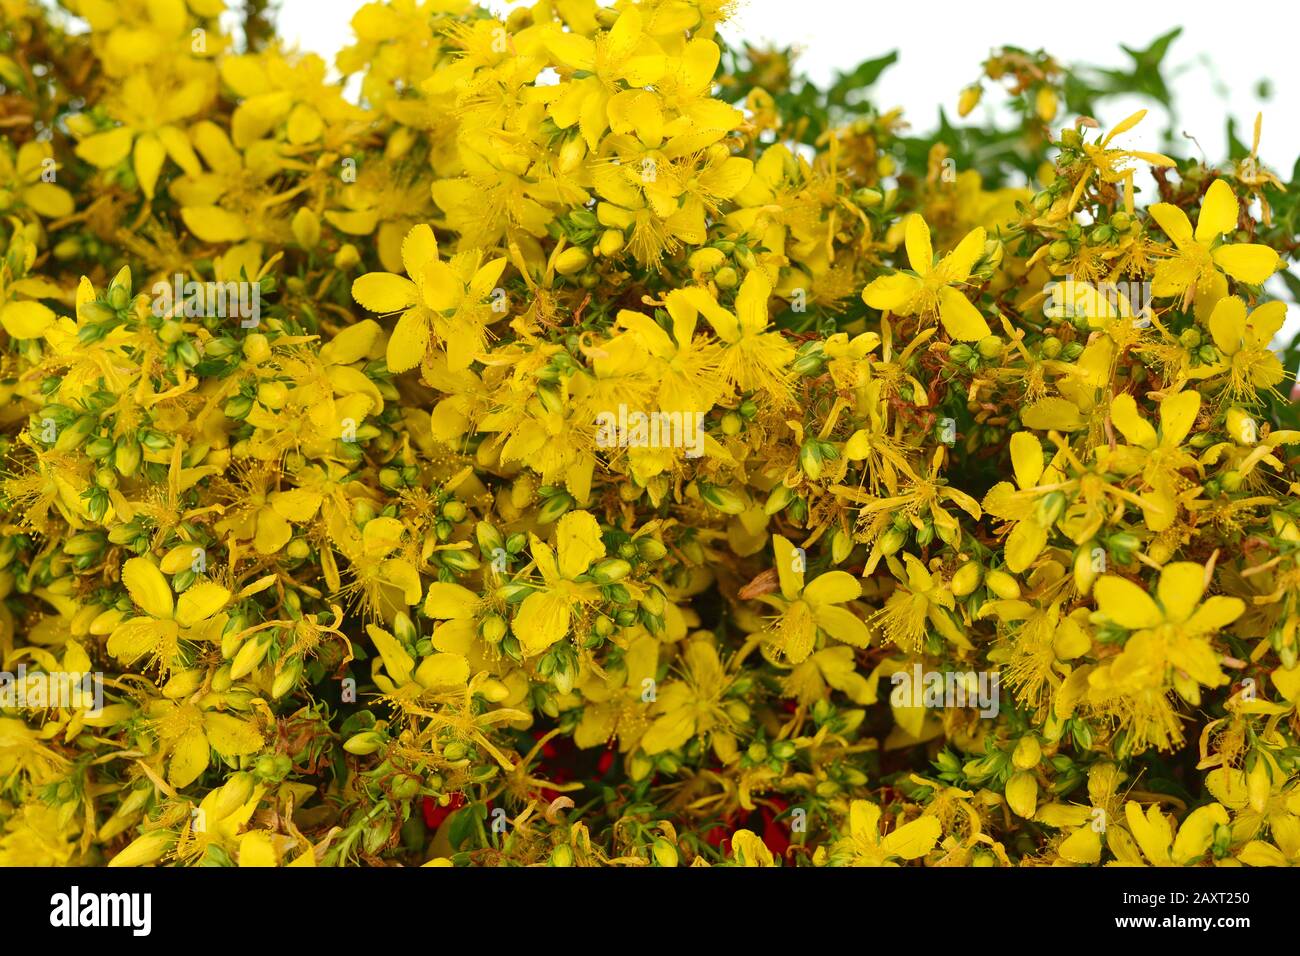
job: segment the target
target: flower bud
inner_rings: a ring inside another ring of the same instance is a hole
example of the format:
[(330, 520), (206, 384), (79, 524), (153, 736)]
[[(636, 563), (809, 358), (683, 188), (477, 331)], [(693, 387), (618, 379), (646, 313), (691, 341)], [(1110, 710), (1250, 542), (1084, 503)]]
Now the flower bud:
[(566, 276), (574, 275), (584, 269), (590, 261), (590, 256), (585, 250), (579, 247), (569, 247), (560, 254), (555, 261), (555, 271), (561, 275)]
[(1067, 506), (1067, 499), (1064, 493), (1059, 491), (1054, 491), (1040, 497), (1035, 507), (1035, 520), (1040, 527), (1046, 529), (1051, 529), (1059, 518), (1064, 514)]
[(270, 358), (271, 352), (269, 341), (263, 333), (252, 333), (245, 338), (243, 346), (243, 354), (252, 364), (260, 364)]
[(238, 680), (254, 670), (259, 665), (270, 649), (271, 641), (269, 634), (265, 632), (253, 636), (244, 642), (235, 656), (231, 666), (231, 680)]
[(608, 229), (601, 236), (598, 246), (599, 254), (605, 257), (611, 257), (621, 251), (624, 245), (624, 236), (622, 230)]
[(566, 844), (561, 844), (554, 848), (548, 860), (548, 866), (563, 868), (572, 867), (574, 864), (574, 855), (571, 847)]
[(1237, 443), (1243, 445), (1253, 445), (1257, 443), (1258, 439), (1257, 427), (1255, 421), (1247, 412), (1240, 408), (1234, 407), (1228, 410), (1225, 417), (1225, 429), (1228, 435)]
[(1004, 346), (1001, 338), (995, 335), (988, 335), (978, 341), (977, 346), (978, 353), (985, 359), (992, 360), (1001, 356), (1003, 352)]
[(156, 862), (171, 848), (177, 838), (174, 833), (164, 830), (154, 830), (139, 837), (108, 861), (108, 867), (124, 867), (145, 866)]
[(746, 510), (746, 503), (743, 497), (730, 489), (701, 482), (700, 489), (700, 495), (702, 499), (716, 509), (726, 514), (740, 514)]
[(989, 591), (998, 597), (1007, 600), (1014, 600), (1019, 598), (1021, 594), (1020, 586), (1012, 576), (1006, 572), (999, 570), (993, 570), (986, 573), (985, 584)]
[(383, 736), (374, 730), (360, 732), (350, 737), (343, 745), (346, 751), (355, 755), (364, 756), (377, 752), (384, 744)]
[(1032, 773), (1022, 770), (1013, 775), (1007, 783), (1004, 792), (1007, 803), (1011, 810), (1019, 816), (1026, 819), (1032, 818), (1037, 808), (1038, 786), (1037, 780)]
[(891, 527), (880, 536), (877, 543), (881, 554), (886, 555), (893, 554), (902, 548), (906, 542), (907, 537), (905, 532), (895, 527)]
[(657, 837), (652, 844), (652, 854), (657, 865), (661, 867), (677, 867), (679, 860), (679, 856), (677, 850), (672, 844), (662, 837)]
[(975, 561), (966, 561), (954, 574), (950, 582), (950, 589), (955, 597), (963, 597), (973, 592), (979, 585), (983, 576), (983, 568)]
[(1036, 739), (1032, 736), (1025, 736), (1020, 739), (1013, 753), (1012, 762), (1015, 767), (1020, 770), (1030, 770), (1039, 764), (1041, 757), (1041, 747)]
[(118, 473), (126, 477), (133, 476), (138, 469), (142, 459), (142, 451), (139, 443), (132, 438), (123, 438), (118, 441), (114, 454), (114, 466)]

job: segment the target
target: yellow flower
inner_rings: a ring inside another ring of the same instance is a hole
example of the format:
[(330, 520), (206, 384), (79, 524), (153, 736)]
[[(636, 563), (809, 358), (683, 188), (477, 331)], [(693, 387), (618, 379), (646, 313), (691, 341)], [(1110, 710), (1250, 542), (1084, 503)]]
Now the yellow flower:
[(1145, 117), (1147, 110), (1143, 109), (1133, 114), (1115, 126), (1098, 142), (1094, 144), (1084, 142), (1081, 147), (1087, 159), (1087, 164), (1077, 183), (1068, 203), (1062, 210), (1053, 210), (1051, 219), (1063, 219), (1074, 210), (1095, 168), (1104, 183), (1124, 183), (1125, 210), (1131, 215), (1134, 210), (1133, 186), (1134, 170), (1126, 166), (1130, 160), (1138, 159), (1159, 167), (1171, 167), (1176, 165), (1174, 160), (1162, 154), (1139, 151), (1108, 148), (1111, 141), (1117, 136), (1133, 128)]
[(855, 647), (864, 648), (869, 644), (870, 635), (865, 622), (842, 605), (858, 598), (862, 592), (859, 581), (847, 572), (834, 570), (823, 573), (808, 585), (804, 584), (805, 556), (782, 535), (773, 534), (774, 562), (779, 576), (781, 597), (765, 595), (761, 598), (779, 609), (781, 614), (766, 633), (773, 645), (793, 664), (802, 663), (813, 652), (819, 631)]
[(209, 120), (203, 120), (191, 127), (190, 136), (207, 169), (203, 169), (195, 158), (192, 167), (182, 166), (186, 174), (170, 183), (169, 192), (181, 205), (181, 216), (187, 228), (198, 238), (211, 243), (237, 242), (249, 238), (275, 242), (283, 235), (288, 223), (282, 202), (276, 202), (272, 177), (283, 169), (284, 162), (273, 149), (251, 147), (243, 154), (235, 148), (226, 130)]
[(696, 335), (698, 312), (690, 303), (688, 294), (682, 290), (673, 290), (667, 297), (666, 306), (672, 325), (666, 330), (644, 313), (621, 309), (617, 316), (618, 325), (641, 338), (655, 374), (651, 377), (659, 382), (657, 400), (660, 409), (668, 411), (704, 412), (712, 408), (725, 390), (717, 373), (722, 350), (705, 335)]
[(492, 294), (507, 261), (501, 257), (479, 267), (480, 252), (462, 251), (449, 262), (439, 259), (437, 240), (430, 226), (421, 223), (410, 230), (402, 244), (401, 255), (409, 279), (390, 273), (367, 273), (353, 282), (352, 297), (366, 309), (378, 313), (403, 312), (387, 344), (387, 365), (392, 372), (408, 371), (421, 363), (434, 340), (443, 342), (452, 372), (465, 369), (485, 345), (484, 329), (493, 319)]
[(366, 273), (354, 281), (351, 289), (353, 298), (367, 310), (381, 314), (403, 312), (388, 343), (387, 362), (390, 371), (399, 372), (415, 367), (423, 358), (429, 342), (434, 314), (423, 293), (429, 265), (438, 259), (438, 245), (431, 227), (426, 224), (416, 224), (407, 234), (402, 244), (401, 255), (407, 278), (386, 272)]
[(834, 866), (877, 867), (897, 867), (899, 860), (910, 861), (924, 856), (933, 849), (942, 832), (940, 821), (934, 816), (924, 816), (897, 827), (883, 836), (880, 831), (881, 807), (866, 800), (853, 800), (850, 805), (849, 818), (849, 835), (836, 842), (830, 852), (830, 864)]
[(1192, 810), (1177, 828), (1176, 836), (1168, 816), (1155, 803), (1148, 807), (1145, 816), (1138, 802), (1128, 801), (1125, 805), (1125, 815), (1129, 830), (1145, 858), (1135, 856), (1116, 861), (1122, 865), (1186, 866), (1201, 862), (1214, 841), (1216, 828), (1229, 823), (1227, 811), (1220, 803), (1212, 803)]
[[(1018, 494), (1008, 482), (1000, 482), (992, 488), (981, 503), (983, 510), (1000, 518), (1015, 521), (1014, 526), (1004, 545), (1007, 568), (1014, 573), (1021, 573), (1030, 566), (1046, 546), (1052, 526), (1065, 512), (1064, 495), (1052, 486), (1060, 484), (1063, 477), (1055, 466), (1045, 469), (1041, 442), (1034, 434), (1021, 431), (1010, 436), (1010, 453)], [(1043, 500), (1044, 490), (1048, 495), (1055, 494), (1062, 500), (1056, 514), (1042, 514), (1036, 503)], [(1050, 524), (1042, 523), (1047, 517), (1052, 519)], [(1040, 491), (1040, 483), (1049, 487)]]
[(21, 203), (44, 218), (60, 218), (70, 215), (75, 208), (73, 196), (64, 188), (53, 181), (56, 170), (51, 146), (48, 142), (29, 141), (14, 149), (10, 142), (0, 145), (0, 187)]
[(294, 526), (313, 521), (323, 502), (324, 496), (318, 492), (306, 489), (271, 490), (270, 485), (274, 474), (268, 469), (255, 469), (248, 474), (246, 486), (239, 488), (241, 495), (246, 494), (239, 508), (233, 509), (229, 517), (216, 525), (219, 531), (230, 533), (238, 540), (252, 540), (256, 553), (263, 555), (278, 554), (294, 535)]
[(157, 565), (142, 556), (126, 560), (122, 568), (122, 580), (135, 604), (145, 614), (122, 621), (114, 628), (107, 644), (108, 652), (128, 664), (147, 654), (150, 666), (157, 665), (163, 677), (179, 664), (184, 653), (181, 641), (213, 643), (219, 641), (228, 616), (221, 612), (231, 597), (229, 589), (210, 581), (201, 581), (191, 586), (175, 601), (169, 584)]
[(1153, 295), (1182, 297), (1184, 309), (1196, 297), (1220, 289), (1224, 292), (1222, 273), (1249, 285), (1260, 285), (1276, 271), (1279, 261), (1278, 253), (1266, 245), (1243, 243), (1219, 243), (1222, 234), (1236, 231), (1239, 212), (1239, 203), (1230, 186), (1223, 180), (1215, 180), (1205, 194), (1195, 231), (1183, 209), (1168, 203), (1156, 203), (1148, 211), (1174, 243), (1176, 250), (1172, 256), (1157, 265), (1152, 281)]
[(1138, 413), (1135, 399), (1128, 393), (1117, 396), (1111, 406), (1111, 421), (1129, 443), (1108, 458), (1126, 472), (1140, 469), (1150, 489), (1140, 500), (1147, 527), (1154, 531), (1164, 531), (1172, 525), (1177, 515), (1180, 487), (1187, 484), (1178, 474), (1182, 469), (1196, 466), (1195, 458), (1181, 446), (1192, 427), (1200, 410), (1201, 396), (1196, 391), (1185, 391), (1165, 398), (1159, 405), (1160, 434)]
[(864, 569), (864, 575), (869, 575), (886, 554), (882, 546), (885, 540), (884, 530), (901, 514), (919, 532), (929, 520), (938, 536), (956, 547), (960, 543), (961, 523), (945, 506), (946, 502), (955, 505), (972, 518), (978, 520), (982, 513), (979, 502), (939, 476), (947, 454), (946, 447), (936, 448), (926, 477), (908, 480), (904, 491), (882, 498), (865, 493), (859, 489), (836, 485), (830, 489), (834, 494), (862, 503), (859, 523), (869, 527), (869, 535), (874, 542)]
[(634, 7), (625, 7), (610, 30), (593, 40), (576, 32), (556, 32), (547, 37), (547, 48), (562, 69), (571, 74), (580, 71), (588, 75), (580, 79), (567, 79), (561, 86), (559, 95), (551, 100), (547, 113), (559, 128), (566, 130), (577, 123), (589, 147), (595, 150), (609, 125), (608, 104), (622, 81), (633, 87), (645, 87), (655, 83), (668, 70), (668, 60), (655, 40), (643, 32), (642, 14)]
[(164, 163), (169, 158), (189, 176), (198, 176), (202, 170), (181, 122), (200, 113), (213, 92), (211, 79), (205, 73), (173, 83), (159, 83), (159, 78), (141, 70), (130, 74), (124, 81), (108, 112), (123, 123), (107, 131), (90, 133), (82, 138), (75, 149), (77, 156), (100, 169), (109, 169), (131, 156), (135, 175), (146, 198), (152, 199)]
[(200, 859), (211, 845), (217, 845), (228, 851), (234, 850), (241, 844), (240, 833), (249, 823), (265, 795), (265, 786), (255, 783), (252, 773), (240, 772), (231, 775), (223, 785), (213, 788), (201, 801), (178, 835), (174, 852), (178, 859)]
[[(498, 283), (506, 265), (506, 258), (500, 257), (481, 264), (482, 253), (476, 250), (458, 252), (449, 262), (434, 259), (428, 263), (424, 287), (425, 300), (434, 311), (433, 333), (444, 345), (450, 371), (455, 372), (467, 368), (486, 346), (487, 326), (504, 315), (504, 290), (498, 289)], [(400, 341), (398, 349), (408, 344), (414, 349), (419, 343), (417, 337), (408, 343)]]
[(618, 667), (607, 669), (602, 678), (593, 671), (585, 671), (577, 686), (585, 701), (581, 718), (573, 734), (574, 744), (584, 749), (603, 745), (617, 735), (620, 752), (627, 753), (637, 746), (648, 726), (646, 699), (648, 686), (645, 682), (653, 680), (657, 672), (660, 646), (658, 641), (646, 633), (631, 640)]
[[(725, 381), (742, 391), (762, 390), (783, 403), (789, 395), (789, 363), (794, 359), (795, 349), (779, 331), (767, 331), (769, 319), (768, 302), (771, 292), (771, 283), (760, 271), (749, 271), (736, 296), (734, 313), (721, 307), (710, 291), (699, 286), (687, 289), (685, 302), (702, 313), (721, 340), (723, 349), (720, 365)], [(679, 312), (687, 322), (692, 318), (691, 310), (684, 305)]]
[(981, 226), (971, 230), (951, 253), (935, 264), (929, 227), (919, 214), (914, 214), (906, 221), (905, 244), (912, 271), (896, 273), (873, 280), (862, 292), (863, 301), (870, 307), (904, 316), (918, 315), (927, 323), (937, 316), (951, 338), (961, 341), (976, 341), (990, 335), (990, 330), (979, 310), (957, 286), (963, 286), (971, 280), (973, 267), (984, 253), (985, 231)]
[(1248, 314), (1245, 303), (1236, 295), (1219, 300), (1210, 316), (1208, 323), (1213, 340), (1221, 358), (1219, 362), (1192, 370), (1192, 378), (1205, 378), (1227, 373), (1226, 392), (1235, 400), (1251, 399), (1258, 390), (1271, 389), (1283, 381), (1285, 374), (1281, 361), (1269, 344), (1285, 322), (1287, 307), (1285, 302), (1275, 301), (1262, 304)]
[(650, 756), (681, 747), (694, 737), (710, 735), (715, 754), (725, 763), (736, 759), (736, 743), (732, 729), (737, 720), (737, 708), (748, 713), (743, 702), (725, 700), (733, 682), (723, 665), (711, 636), (706, 633), (691, 638), (681, 653), (682, 678), (667, 683), (658, 689), (653, 707), (656, 717), (641, 739), (641, 749)]
[(283, 124), (283, 138), (297, 146), (318, 141), (329, 127), (366, 120), (366, 111), (344, 100), (340, 86), (326, 83), (326, 62), (314, 53), (287, 57), (278, 51), (268, 50), (260, 53), (229, 56), (220, 61), (220, 77), (243, 101), (234, 109), (230, 122), (233, 141), (240, 149), (246, 148)]
[(209, 767), (211, 750), (216, 750), (221, 757), (231, 759), (257, 752), (263, 746), (264, 738), (255, 721), (212, 708), (206, 699), (198, 702), (158, 699), (149, 706), (150, 728), (157, 736), (163, 752), (169, 756), (167, 778), (172, 787), (185, 788)]
[(1087, 700), (1105, 713), (1116, 716), (1131, 733), (1133, 752), (1139, 752), (1151, 743), (1164, 750), (1183, 736), (1166, 697), (1172, 688), (1194, 705), (1200, 701), (1198, 686), (1216, 687), (1226, 683), (1211, 638), (1242, 615), (1246, 606), (1240, 598), (1217, 595), (1201, 602), (1206, 586), (1206, 567), (1193, 562), (1173, 562), (1161, 569), (1154, 599), (1142, 587), (1123, 577), (1104, 575), (1093, 585), (1098, 611), (1093, 623), (1107, 623), (1132, 632), (1119, 654), (1107, 658), (1087, 675)]
[(408, 555), (409, 546), (402, 544), (406, 530), (404, 524), (393, 517), (381, 516), (369, 520), (358, 534), (352, 532), (342, 539), (333, 541), (349, 560), (353, 579), (344, 590), (348, 593), (358, 595), (367, 612), (390, 621), (396, 613), (420, 602), (422, 588), (418, 572)]
[(1075, 864), (1094, 865), (1100, 862), (1102, 847), (1102, 833), (1106, 838), (1106, 843), (1118, 857), (1132, 857), (1135, 849), (1120, 811), (1116, 790), (1125, 777), (1116, 764), (1104, 761), (1094, 764), (1088, 771), (1087, 791), (1090, 805), (1054, 803), (1045, 804), (1038, 809), (1034, 819), (1051, 827), (1072, 830), (1057, 846), (1057, 853), (1062, 859)]
[(530, 535), (532, 556), (543, 579), (542, 587), (525, 598), (514, 618), (513, 629), (526, 657), (540, 654), (569, 633), (575, 609), (598, 598), (600, 589), (592, 580), (578, 581), (593, 563), (606, 554), (599, 526), (594, 516), (585, 511), (575, 511), (564, 515), (556, 525), (556, 546), (554, 551), (534, 535)]
[(418, 698), (427, 692), (442, 693), (463, 691), (469, 681), (470, 671), (466, 657), (457, 653), (435, 653), (423, 657), (418, 664), (392, 633), (375, 625), (367, 625), (367, 631), (379, 652), (385, 673), (375, 673), (375, 685), (389, 697), (399, 700)]
[(891, 570), (899, 582), (881, 610), (872, 615), (871, 622), (880, 626), (886, 637), (898, 647), (911, 653), (921, 650), (926, 634), (927, 621), (944, 637), (960, 647), (970, 647), (969, 642), (949, 613), (955, 608), (955, 599), (950, 587), (941, 577), (930, 572), (914, 555), (904, 553), (901, 565), (893, 556), (888, 559)]
[(777, 865), (772, 853), (758, 835), (747, 829), (740, 829), (733, 834), (731, 841), (733, 861), (738, 865), (748, 867), (773, 867)]

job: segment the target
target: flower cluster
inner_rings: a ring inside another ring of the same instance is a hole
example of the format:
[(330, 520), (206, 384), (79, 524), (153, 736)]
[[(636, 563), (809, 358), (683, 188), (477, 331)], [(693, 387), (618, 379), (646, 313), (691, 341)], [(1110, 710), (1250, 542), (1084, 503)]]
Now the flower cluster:
[[(0, 865), (1283, 865), (1300, 863), (1300, 490), (1286, 365), (1271, 348), (1288, 306), (1268, 293), (1296, 252), (1297, 194), (1239, 141), (1225, 166), (1127, 148), (1143, 112), (1102, 133), (1094, 119), (1111, 94), (1041, 53), (997, 50), (957, 106), (970, 115), (984, 86), (1004, 86), (1018, 125), (950, 126), (922, 139), (862, 94), (893, 58), (869, 61), (823, 92), (794, 76), (789, 52), (727, 47), (724, 3), (702, 0), (539, 1), (499, 19), (468, 2), (393, 0), (361, 5), (334, 79), (321, 58), (286, 48), (253, 12), (231, 36), (222, 0), (2, 0), (0, 54), (0, 525)], [(1147, 56), (1132, 86), (1159, 92), (1159, 56)], [(54, 700), (54, 675), (87, 678)]]

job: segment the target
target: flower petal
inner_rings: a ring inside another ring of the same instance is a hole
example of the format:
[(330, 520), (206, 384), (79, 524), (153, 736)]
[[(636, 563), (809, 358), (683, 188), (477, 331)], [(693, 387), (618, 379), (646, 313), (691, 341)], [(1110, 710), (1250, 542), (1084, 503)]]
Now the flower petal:
[(1288, 305), (1285, 301), (1277, 300), (1259, 305), (1250, 315), (1246, 323), (1245, 340), (1247, 345), (1253, 348), (1267, 347), (1285, 323)]
[(1036, 486), (1044, 470), (1044, 465), (1041, 441), (1032, 433), (1020, 431), (1013, 434), (1010, 440), (1010, 453), (1017, 485), (1024, 491)]
[(183, 627), (189, 628), (211, 617), (223, 608), (231, 597), (231, 592), (226, 588), (213, 582), (207, 581), (194, 584), (179, 597), (176, 610), (176, 622)]
[(524, 600), (515, 616), (512, 628), (526, 656), (534, 656), (541, 653), (568, 634), (571, 616), (571, 609), (568, 599), (560, 593), (539, 590)]
[(1108, 575), (1096, 581), (1094, 592), (1099, 609), (1111, 619), (1124, 628), (1131, 630), (1154, 627), (1163, 622), (1164, 616), (1149, 594), (1139, 586), (1124, 578)]
[(786, 598), (792, 600), (799, 596), (803, 589), (805, 565), (803, 553), (797, 550), (790, 541), (780, 534), (773, 534), (772, 538), (774, 557), (774, 565), (777, 571), (782, 595)]
[(803, 594), (804, 599), (814, 606), (843, 603), (858, 598), (861, 593), (861, 586), (858, 578), (846, 572), (832, 570), (821, 575), (805, 587)]
[(1219, 630), (1241, 617), (1246, 608), (1244, 601), (1236, 597), (1217, 595), (1209, 598), (1191, 615), (1187, 622), (1187, 629), (1195, 633), (1202, 633)]
[(854, 647), (865, 648), (870, 645), (870, 632), (863, 620), (845, 608), (833, 605), (823, 605), (815, 609), (814, 619), (819, 627), (835, 639)]
[(414, 368), (422, 362), (429, 343), (430, 333), (426, 310), (420, 306), (406, 310), (400, 318), (389, 340), (386, 350), (386, 363), (390, 371), (398, 373)]
[(1232, 355), (1240, 350), (1245, 335), (1247, 313), (1245, 303), (1237, 295), (1222, 298), (1215, 306), (1207, 322), (1215, 345), (1222, 354)]
[(1131, 394), (1125, 393), (1116, 397), (1111, 404), (1111, 421), (1129, 443), (1153, 451), (1157, 445), (1157, 435), (1151, 424), (1141, 417), (1136, 408), (1136, 403)]
[(372, 272), (361, 276), (354, 281), (352, 287), (352, 297), (363, 307), (369, 311), (382, 314), (400, 311), (414, 304), (417, 300), (416, 284), (407, 278), (384, 272)]
[(146, 558), (134, 557), (125, 562), (122, 569), (122, 580), (135, 604), (154, 618), (169, 619), (173, 616), (173, 598), (171, 588), (159, 568)]
[(78, 144), (75, 150), (77, 156), (100, 169), (106, 169), (116, 165), (126, 158), (130, 151), (134, 137), (133, 131), (126, 126), (117, 128), (89, 136)]
[(908, 218), (905, 228), (905, 244), (910, 265), (914, 271), (923, 276), (930, 272), (933, 265), (933, 252), (930, 229), (921, 215), (914, 213)]
[(228, 758), (254, 753), (263, 746), (264, 737), (254, 722), (237, 717), (229, 713), (212, 711), (205, 714), (203, 720), (204, 728), (209, 744), (221, 755)]
[(1254, 285), (1262, 284), (1266, 280), (1277, 270), (1279, 262), (1279, 254), (1270, 247), (1260, 244), (1237, 243), (1220, 247), (1212, 252), (1213, 259), (1223, 271), (1238, 281)]
[(399, 685), (407, 683), (410, 679), (416, 664), (412, 656), (393, 635), (384, 629), (372, 624), (367, 626), (366, 631), (380, 654), (389, 677)]
[(1161, 572), (1156, 592), (1164, 611), (1164, 617), (1171, 622), (1181, 623), (1188, 620), (1199, 603), (1204, 591), (1205, 567), (1195, 562), (1174, 562), (1166, 565)]
[(1165, 399), (1160, 405), (1159, 412), (1161, 427), (1160, 445), (1167, 448), (1178, 447), (1191, 429), (1201, 406), (1201, 394), (1194, 391), (1185, 391)]
[(963, 293), (950, 286), (946, 286), (939, 291), (939, 301), (940, 319), (944, 328), (953, 339), (960, 341), (977, 341), (991, 334), (989, 326), (977, 307), (971, 303)]
[(594, 516), (585, 511), (568, 512), (561, 518), (556, 529), (556, 546), (560, 576), (571, 580), (586, 571), (595, 560), (604, 557), (606, 550), (601, 537), (600, 527)]
[(1156, 804), (1151, 805), (1145, 815), (1142, 813), (1140, 805), (1133, 800), (1125, 803), (1125, 812), (1129, 830), (1150, 863), (1156, 865), (1169, 865), (1169, 851), (1172, 841), (1172, 834), (1169, 822)]
[(1218, 803), (1212, 803), (1194, 810), (1182, 821), (1172, 847), (1172, 859), (1175, 864), (1185, 865), (1201, 858), (1212, 843), (1217, 826), (1228, 826), (1229, 820), (1226, 809)]
[(210, 759), (210, 748), (202, 729), (193, 727), (182, 735), (173, 748), (168, 769), (168, 781), (173, 787), (180, 788), (186, 787), (199, 777), (208, 766)]
[(1148, 208), (1148, 212), (1161, 228), (1170, 238), (1178, 248), (1185, 248), (1195, 243), (1190, 221), (1184, 211), (1178, 207), (1168, 203), (1157, 203)]
[(986, 231), (981, 227), (976, 227), (967, 234), (958, 245), (943, 261), (941, 265), (947, 278), (952, 282), (963, 282), (968, 278), (975, 263), (983, 256), (986, 239)]
[(167, 154), (160, 140), (154, 134), (146, 134), (138, 137), (134, 143), (133, 164), (137, 179), (147, 199), (153, 199), (157, 181)]
[(425, 614), (432, 618), (458, 620), (471, 619), (480, 601), (479, 595), (460, 585), (444, 582), (435, 582), (430, 585), (423, 607)]
[(905, 307), (920, 286), (920, 281), (915, 277), (905, 273), (899, 272), (890, 275), (878, 277), (868, 284), (862, 294), (863, 302), (873, 308), (883, 311), (898, 312)]
[(1209, 188), (1203, 200), (1194, 236), (1197, 242), (1208, 246), (1212, 241), (1224, 233), (1236, 229), (1239, 212), (1239, 203), (1230, 186), (1223, 179), (1217, 179)]
[(8, 334), (16, 339), (37, 339), (51, 326), (55, 323), (56, 317), (55, 313), (42, 303), (34, 301), (14, 301), (6, 304), (0, 312), (0, 323)]
[(907, 860), (917, 859), (930, 851), (938, 840), (942, 831), (939, 819), (935, 816), (924, 816), (900, 827), (885, 836), (880, 845), (883, 851), (888, 855)]

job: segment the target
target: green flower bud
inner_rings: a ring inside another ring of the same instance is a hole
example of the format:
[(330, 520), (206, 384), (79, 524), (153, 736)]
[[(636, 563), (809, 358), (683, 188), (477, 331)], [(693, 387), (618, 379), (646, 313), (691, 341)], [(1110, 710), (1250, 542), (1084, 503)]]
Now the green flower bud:
[(384, 746), (384, 737), (376, 731), (370, 730), (353, 735), (343, 745), (346, 751), (355, 755), (364, 756), (375, 753)]
[(591, 570), (591, 575), (596, 582), (602, 584), (608, 584), (623, 579), (631, 570), (631, 565), (627, 561), (620, 558), (609, 558), (599, 562)]

